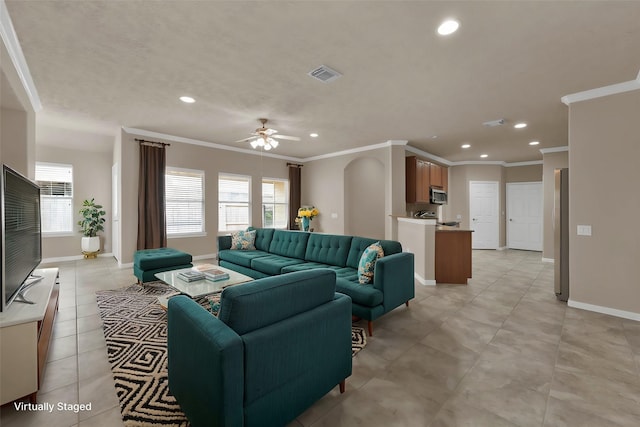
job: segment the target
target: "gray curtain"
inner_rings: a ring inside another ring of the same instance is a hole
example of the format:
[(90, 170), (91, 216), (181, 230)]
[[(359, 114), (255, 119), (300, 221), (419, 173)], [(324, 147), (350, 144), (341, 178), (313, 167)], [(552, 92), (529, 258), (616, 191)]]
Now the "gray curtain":
[(292, 164), (288, 163), (289, 171), (289, 187), (290, 191), (289, 198), (289, 229), (294, 230), (298, 229), (295, 222), (298, 212), (298, 210), (301, 206), (301, 169), (302, 165)]
[(165, 178), (166, 150), (164, 145), (157, 144), (140, 143), (139, 181), (138, 222), (137, 250), (167, 247), (165, 211)]

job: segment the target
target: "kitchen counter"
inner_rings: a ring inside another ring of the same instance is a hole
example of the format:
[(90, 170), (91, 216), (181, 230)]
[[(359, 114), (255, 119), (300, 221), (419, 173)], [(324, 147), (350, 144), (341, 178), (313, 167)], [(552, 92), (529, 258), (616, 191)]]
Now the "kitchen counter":
[(453, 226), (445, 226), (441, 225), (443, 226), (437, 226), (436, 228), (436, 232), (444, 231), (445, 232), (473, 232), (473, 230), (461, 228)]

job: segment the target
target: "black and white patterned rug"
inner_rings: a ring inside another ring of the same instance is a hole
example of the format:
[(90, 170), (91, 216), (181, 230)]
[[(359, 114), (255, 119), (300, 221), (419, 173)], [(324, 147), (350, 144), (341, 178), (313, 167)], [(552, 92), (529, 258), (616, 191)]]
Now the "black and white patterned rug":
[[(169, 393), (167, 371), (167, 319), (166, 312), (157, 302), (157, 297), (174, 290), (162, 282), (152, 282), (115, 290), (97, 292), (97, 303), (102, 320), (108, 355), (125, 426), (149, 426), (153, 425), (176, 426), (189, 426), (188, 421), (173, 396)], [(355, 356), (366, 344), (366, 337), (364, 328), (352, 326), (352, 355)], [(210, 300), (205, 297), (195, 300), (206, 308), (211, 307)]]

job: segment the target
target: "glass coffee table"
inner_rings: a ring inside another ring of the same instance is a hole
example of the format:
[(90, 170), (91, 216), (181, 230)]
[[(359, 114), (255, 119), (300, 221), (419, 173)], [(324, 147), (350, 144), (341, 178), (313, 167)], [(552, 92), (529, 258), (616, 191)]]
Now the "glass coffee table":
[(215, 266), (215, 268), (229, 274), (229, 278), (224, 280), (214, 281), (204, 279), (195, 281), (188, 282), (183, 280), (178, 277), (178, 273), (185, 271), (192, 271), (193, 268), (180, 269), (163, 272), (155, 274), (155, 277), (173, 288), (177, 290), (177, 292), (165, 295), (158, 298), (160, 305), (166, 309), (168, 299), (176, 295), (183, 294), (193, 298), (222, 292), (227, 287), (255, 280), (253, 278), (223, 267)]

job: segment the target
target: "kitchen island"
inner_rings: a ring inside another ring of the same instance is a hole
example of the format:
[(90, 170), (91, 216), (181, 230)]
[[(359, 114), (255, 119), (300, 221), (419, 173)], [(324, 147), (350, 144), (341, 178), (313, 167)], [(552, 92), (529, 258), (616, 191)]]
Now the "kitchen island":
[(421, 285), (436, 285), (437, 283), (466, 284), (468, 279), (472, 277), (471, 242), (471, 230), (439, 225), (435, 219), (422, 219), (411, 217), (396, 216), (398, 227), (398, 240), (402, 245), (404, 251), (414, 253), (415, 259), (415, 278)]
[(435, 277), (436, 283), (467, 284), (468, 278), (472, 277), (471, 230), (445, 226), (437, 226), (435, 233)]

